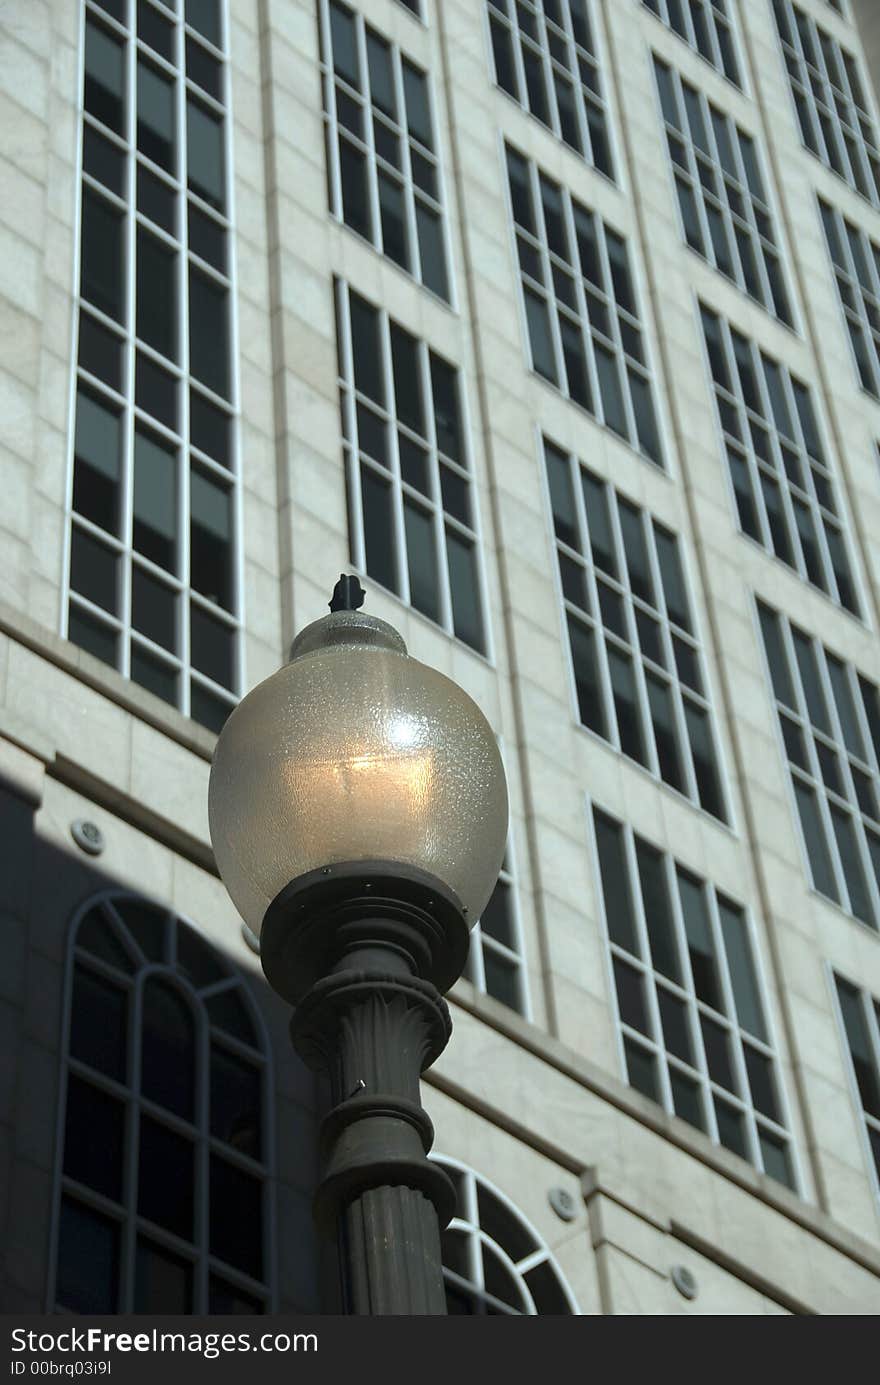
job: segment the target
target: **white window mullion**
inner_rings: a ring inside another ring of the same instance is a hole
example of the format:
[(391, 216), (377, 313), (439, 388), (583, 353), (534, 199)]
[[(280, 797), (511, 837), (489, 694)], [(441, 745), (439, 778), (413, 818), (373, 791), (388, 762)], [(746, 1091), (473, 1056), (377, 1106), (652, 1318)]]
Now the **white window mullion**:
[(742, 1035), (721, 927), (717, 900), (714, 888), (708, 888), (706, 892), (707, 908), (710, 925), (710, 933), (722, 992), (724, 1013), (730, 1017), (729, 1046), (737, 1086), (735, 1095), (739, 1096), (743, 1104), (745, 1121), (746, 1140), (750, 1161), (763, 1171), (764, 1166), (761, 1152), (754, 1104), (748, 1079)]
[(816, 647), (820, 681), (828, 710), (832, 731), (831, 736), (844, 785), (843, 796), (851, 810), (849, 814), (856, 848), (872, 908), (874, 926), (880, 929), (880, 892), (867, 844), (859, 799), (855, 787), (848, 751), (832, 686), (824, 647), (817, 642)]
[[(608, 739), (614, 748), (620, 751), (621, 747), (616, 708), (608, 663), (604, 626), (598, 592), (598, 579), (593, 558), (579, 463), (574, 456), (569, 455), (575, 508), (580, 540), (580, 548), (585, 562), (584, 579), (587, 588), (589, 609), (586, 613), (591, 619), (583, 624), (592, 631), (593, 636), (599, 686), (599, 694), (604, 704), (604, 713), (608, 728)], [(614, 507), (609, 498), (609, 491), (606, 485), (605, 492), (609, 513)]]
[(558, 388), (569, 397), (568, 375), (562, 344), (553, 273), (541, 191), (539, 171), (535, 162), (530, 159), (525, 159), (528, 172), (533, 215), (536, 229), (543, 272), (548, 324), (554, 350)]
[[(575, 224), (573, 203), (567, 189), (559, 187), (566, 233), (571, 259), (584, 362), (596, 417), (600, 422), (604, 422), (604, 407), (601, 395), (590, 327), (590, 316), (588, 308), (584, 275), (581, 263)], [(540, 224), (544, 245), (548, 244), (541, 206), (542, 220)], [(555, 296), (555, 287), (550, 274), (551, 293)], [(614, 311), (609, 304), (609, 315)], [(567, 378), (567, 369), (561, 378)], [(558, 315), (554, 310), (553, 317), (557, 319)], [(570, 387), (566, 392), (570, 395)]]
[[(768, 513), (761, 480), (761, 470), (750, 432), (748, 415), (732, 339), (730, 323), (719, 315), (717, 319), (721, 349), (724, 355), (727, 374), (735, 393), (733, 407), (736, 412), (742, 436), (742, 446), (745, 450), (745, 462), (749, 475), (762, 544), (768, 553), (774, 554), (774, 548)], [(751, 343), (749, 349), (753, 372), (756, 372), (756, 353)], [(716, 397), (719, 389), (725, 389), (714, 381)], [(723, 431), (723, 425), (719, 417), (719, 423)]]
[[(835, 884), (842, 907), (850, 911), (849, 895), (828, 805), (823, 778), (814, 739), (811, 720), (798, 662), (795, 654), (792, 630), (788, 618), (780, 617), (778, 627), (796, 703), (796, 711), (801, 727), (809, 769), (808, 773), (812, 781), (813, 795), (824, 836)], [(806, 852), (806, 842), (798, 813), (798, 822)]]
[[(702, 1099), (708, 1134), (715, 1143), (721, 1143), (715, 1113), (711, 1079), (706, 1056), (696, 989), (691, 964), (686, 929), (679, 891), (676, 864), (672, 856), (664, 851), (663, 863), (675, 930), (678, 936), (684, 988), (688, 996), (686, 1007), (696, 1065), (702, 1091)], [(701, 887), (705, 895), (706, 885), (701, 881)]]
[(675, 1114), (662, 1025), (655, 981), (655, 969), (651, 952), (646, 910), (651, 904), (643, 899), (636, 853), (635, 837), (632, 829), (628, 824), (622, 833), (630, 891), (640, 952), (639, 960), (644, 963), (644, 971), (639, 972), (643, 988), (643, 992), (652, 1030), (652, 1038), (656, 1047), (657, 1069), (663, 1106), (671, 1114)]

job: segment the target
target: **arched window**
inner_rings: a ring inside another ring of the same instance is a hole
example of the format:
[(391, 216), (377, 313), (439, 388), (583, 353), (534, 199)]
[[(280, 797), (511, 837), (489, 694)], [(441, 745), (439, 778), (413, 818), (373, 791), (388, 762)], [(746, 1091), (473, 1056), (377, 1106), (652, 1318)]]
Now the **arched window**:
[(576, 1315), (579, 1311), (573, 1296), (547, 1245), (509, 1200), (489, 1182), (458, 1162), (443, 1156), (436, 1159), (455, 1182), (458, 1212), (441, 1238), (448, 1313), (452, 1315)]
[(49, 1309), (94, 1313), (261, 1313), (271, 1308), (267, 1257), (269, 1137), (267, 1127), (268, 1050), (256, 1010), (240, 975), (192, 928), (167, 911), (131, 895), (114, 891), (90, 900), (75, 919), (70, 944), (60, 1107), (55, 1231)]

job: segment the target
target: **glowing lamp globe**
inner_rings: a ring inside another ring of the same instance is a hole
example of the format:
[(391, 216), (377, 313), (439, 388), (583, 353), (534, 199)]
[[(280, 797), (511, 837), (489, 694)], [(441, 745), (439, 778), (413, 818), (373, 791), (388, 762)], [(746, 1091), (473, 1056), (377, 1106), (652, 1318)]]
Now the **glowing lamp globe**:
[(338, 610), (306, 627), (293, 643), (289, 662), (248, 694), (228, 718), (217, 743), (210, 777), (209, 821), (216, 862), (226, 888), (245, 922), (259, 936), (268, 907), (295, 881), (342, 863), (383, 862), (390, 871), (416, 872), (455, 895), (467, 922), (475, 923), (488, 901), (504, 856), (508, 817), (507, 785), (495, 737), (483, 713), (461, 688), (436, 670), (408, 656), (403, 639), (388, 623), (355, 610)]

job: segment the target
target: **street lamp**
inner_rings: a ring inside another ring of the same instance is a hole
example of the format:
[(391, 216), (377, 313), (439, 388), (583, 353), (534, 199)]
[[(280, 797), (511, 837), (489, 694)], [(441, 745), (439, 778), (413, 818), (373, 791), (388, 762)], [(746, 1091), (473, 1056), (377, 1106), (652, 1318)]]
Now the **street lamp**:
[(306, 627), (293, 642), (289, 663), (250, 692), (227, 720), (215, 749), (209, 792), (210, 829), (218, 870), (245, 923), (260, 936), (262, 966), (271, 987), (296, 1008), (291, 1027), (292, 1042), (305, 1061), (329, 1075), (333, 1103), (320, 1130), (321, 1176), (314, 1206), (319, 1223), (337, 1228), (344, 1312), (369, 1315), (445, 1313), (439, 1233), (455, 1211), (454, 1189), (446, 1174), (426, 1157), (434, 1135), (419, 1099), (419, 1076), (444, 1050), (452, 1028), (443, 994), (460, 975), (467, 956), (468, 930), (486, 906), (503, 859), (508, 821), (506, 779), (494, 735), (482, 712), (463, 690), (437, 671), (409, 657), (403, 639), (388, 623), (358, 611), (365, 595), (356, 577), (341, 577), (327, 616)]

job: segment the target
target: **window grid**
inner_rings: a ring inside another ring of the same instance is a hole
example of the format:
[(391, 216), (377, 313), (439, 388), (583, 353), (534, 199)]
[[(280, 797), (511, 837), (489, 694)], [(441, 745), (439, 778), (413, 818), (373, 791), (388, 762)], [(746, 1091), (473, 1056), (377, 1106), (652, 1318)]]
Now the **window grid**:
[(856, 368), (862, 387), (876, 399), (880, 400), (880, 248), (865, 232), (848, 221), (841, 212), (820, 199), (819, 204), (827, 244), (835, 275), (840, 301), (850, 338)]
[(759, 165), (755, 140), (674, 70), (654, 56), (654, 67), (686, 243), (745, 292), (788, 326), (793, 326), (792, 313), (775, 237), (774, 220)]
[(880, 804), (880, 695), (876, 686), (773, 608), (757, 603), (765, 652), (809, 870), (814, 889), (875, 929), (880, 927)]
[[(239, 507), (235, 434), (236, 393), (230, 272), (231, 238), (226, 66), (219, 7), (204, 7), (183, 21), (154, 0), (140, 0), (135, 29), (133, 0), (111, 6), (86, 3), (82, 158), (83, 238), (78, 306), (78, 367), (66, 635), (100, 658), (216, 731), (223, 723), (242, 683), (238, 565)], [(192, 295), (212, 295), (220, 341), (191, 340), (188, 305)]]
[(742, 84), (737, 60), (732, 21), (728, 9), (727, 0), (642, 0), (646, 7), (695, 51), (740, 89)]
[(456, 1215), (440, 1236), (448, 1315), (563, 1315), (579, 1313), (576, 1302), (548, 1246), (509, 1199), (492, 1184), (466, 1166), (445, 1156), (431, 1155), (453, 1180), (457, 1196)]
[(422, 11), (421, 0), (398, 0), (399, 3), (420, 21), (425, 22)]
[(880, 149), (866, 88), (859, 73), (857, 59), (791, 0), (773, 0), (776, 22), (800, 128), (805, 145), (824, 164), (876, 207), (880, 207)]
[(511, 866), (511, 854), (508, 848), (495, 888), (488, 904), (470, 933), (470, 950), (463, 974), (479, 991), (492, 997), (529, 1019), (530, 1012), (521, 924), (517, 902), (516, 882)]
[(506, 149), (511, 206), (532, 369), (661, 468), (663, 460), (652, 389), (652, 374), (625, 240), (569, 193), (508, 145)]
[(608, 178), (615, 178), (608, 129), (608, 118), (596, 46), (585, 0), (486, 0), (496, 84), (521, 106)]
[(388, 316), (386, 312), (357, 295), (343, 280), (335, 281), (341, 410), (348, 498), (351, 557), (356, 567), (480, 653), (486, 653), (486, 632), (480, 570), (476, 502), (471, 481), (463, 392), (458, 370)]
[(872, 998), (868, 991), (857, 987), (835, 973), (834, 978), (839, 1019), (848, 1052), (854, 1094), (861, 1110), (866, 1149), (876, 1195), (880, 1198), (880, 1001)]
[(723, 822), (728, 820), (719, 771), (702, 658), (688, 599), (677, 536), (586, 468), (577, 458), (543, 440), (560, 580), (580, 721), (651, 773)]
[[(796, 1189), (797, 1175), (777, 1057), (767, 1031), (765, 1005), (757, 977), (746, 911), (666, 853), (660, 852), (626, 825), (593, 807), (593, 819), (603, 917), (607, 937), (624, 1070), (631, 1086), (783, 1184)], [(726, 934), (736, 945), (737, 971), (727, 953)]]
[(822, 442), (810, 390), (785, 367), (768, 357), (727, 322), (701, 304), (703, 332), (714, 386), (716, 408), (741, 532), (793, 569), (800, 577), (859, 617), (860, 607), (836, 494), (836, 483)]
[[(130, 1312), (267, 1312), (271, 1306), (266, 1254), (271, 1224), (266, 1188), (270, 1144), (267, 1059), (264, 1039), (243, 981), (199, 935), (174, 916), (134, 896), (112, 893), (89, 902), (75, 926), (69, 960), (63, 1108), (59, 1116), (58, 1230), (54, 1239), (49, 1302), (53, 1311)], [(192, 1178), (192, 1219), (189, 1232), (176, 1225), (170, 1202), (164, 1225), (151, 1212), (148, 1177), (139, 1166), (145, 1131), (178, 1146), (180, 1179)], [(174, 1046), (158, 1055), (161, 1061), (173, 1054), (180, 1065), (166, 1070), (169, 1087), (151, 1097), (146, 1090), (155, 1080), (154, 1028), (145, 1022), (147, 988), (182, 1008), (192, 1029), (187, 1056)], [(211, 1214), (211, 1182), (231, 1174), (255, 1201), (254, 1241), (248, 1246), (219, 1245), (217, 1223)], [(91, 1281), (77, 1260), (78, 1248), (64, 1216), (72, 1211), (95, 1236), (96, 1228), (109, 1229), (116, 1248), (105, 1259), (106, 1280), (90, 1252)], [(117, 1111), (119, 1148), (103, 1148), (102, 1137), (114, 1122), (88, 1127), (80, 1118), (65, 1135), (65, 1118), (77, 1092), (106, 1112)], [(246, 1095), (259, 1107), (229, 1119), (244, 1091), (230, 1075), (230, 1067), (254, 1084)], [(174, 1088), (185, 1089), (186, 1056), (191, 1059), (190, 1107), (182, 1114), (174, 1109)], [(103, 1022), (89, 1034), (96, 985), (105, 991)], [(141, 1254), (160, 1264), (154, 1280), (140, 1274)], [(121, 1004), (120, 1034), (113, 1035), (114, 1008), (106, 1009), (108, 994)], [(114, 1073), (113, 1038), (121, 1038), (121, 1063)], [(102, 1295), (100, 1303), (88, 1301), (94, 1291)], [(107, 1178), (119, 1180), (108, 1191)]]
[(321, 0), (320, 25), (330, 212), (445, 301), (450, 301), (442, 175), (427, 74), (340, 0)]

